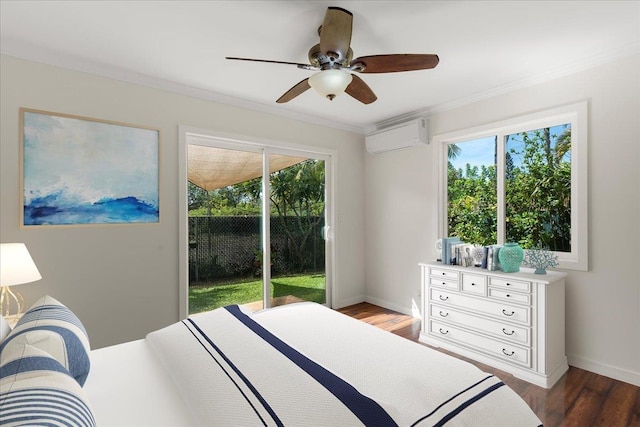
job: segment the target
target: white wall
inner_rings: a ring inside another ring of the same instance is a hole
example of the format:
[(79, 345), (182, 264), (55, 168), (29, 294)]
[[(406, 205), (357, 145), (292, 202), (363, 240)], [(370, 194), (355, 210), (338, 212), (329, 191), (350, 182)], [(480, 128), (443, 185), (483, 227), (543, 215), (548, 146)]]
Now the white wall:
[[(232, 107), (87, 74), (2, 56), (0, 66), (0, 242), (25, 242), (43, 277), (41, 281), (19, 287), (30, 304), (43, 294), (50, 294), (71, 308), (80, 318), (88, 330), (93, 349), (142, 337), (147, 333), (178, 320), (178, 125), (184, 125), (213, 131), (337, 150), (336, 212), (338, 237), (336, 243), (337, 266), (334, 299), (338, 307), (362, 301), (364, 297), (364, 225), (362, 220), (364, 200), (363, 173), (363, 136), (244, 109)], [(19, 107), (44, 110), (160, 128), (160, 224), (19, 228), (19, 210), (22, 204), (19, 189)]]
[[(433, 191), (431, 146), (363, 158), (362, 136), (85, 74), (3, 56), (0, 63), (0, 242), (25, 241), (43, 276), (41, 282), (20, 286), (29, 303), (46, 293), (59, 298), (82, 318), (95, 348), (137, 338), (178, 319), (178, 261), (177, 150), (179, 124), (228, 133), (332, 148), (338, 151), (337, 191), (337, 257), (335, 294), (337, 306), (358, 302), (366, 298), (371, 302), (409, 313), (414, 302), (419, 306), (419, 262), (433, 258), (433, 243), (436, 237), (433, 214), (436, 195)], [(640, 385), (640, 280), (636, 271), (640, 236), (640, 141), (640, 58), (635, 56), (561, 79), (510, 93), (430, 117), (431, 134), (445, 133), (585, 99), (590, 100), (589, 191), (590, 272), (570, 272), (567, 287), (567, 348), (570, 364)], [(32, 108), (157, 127), (161, 129), (160, 225), (20, 228), (18, 107)]]
[(431, 194), (430, 182), (432, 172), (430, 156), (431, 148), (426, 146), (374, 155), (366, 154), (365, 172), (366, 192), (366, 215), (365, 252), (367, 295), (366, 301), (408, 314), (416, 314), (412, 307), (420, 309), (420, 274), (417, 263), (427, 261), (435, 239), (431, 240), (428, 235), (430, 209), (437, 201), (437, 194)]
[[(640, 280), (638, 270), (640, 249), (640, 57), (635, 55), (570, 76), (484, 100), (430, 117), (431, 135), (450, 132), (583, 100), (589, 100), (589, 272), (569, 271), (566, 289), (566, 349), (570, 364), (605, 375), (640, 385)], [(419, 269), (415, 263), (434, 259), (433, 242), (437, 239), (434, 206), (436, 197), (432, 171), (432, 146), (422, 148), (365, 157), (366, 200), (366, 270), (367, 300), (405, 312), (410, 312), (412, 299), (419, 301)]]

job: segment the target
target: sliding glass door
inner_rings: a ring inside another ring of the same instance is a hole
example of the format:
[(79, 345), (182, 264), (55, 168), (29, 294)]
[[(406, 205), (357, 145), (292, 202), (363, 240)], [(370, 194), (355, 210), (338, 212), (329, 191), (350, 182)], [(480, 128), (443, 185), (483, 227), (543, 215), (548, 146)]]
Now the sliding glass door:
[(308, 158), (298, 162), (300, 157), (274, 154), (270, 154), (269, 158), (272, 165), (278, 162), (289, 163), (297, 162), (285, 168), (270, 173), (269, 221), (270, 275), (271, 306), (303, 301), (312, 301), (326, 304), (326, 285), (325, 258), (326, 250), (324, 237), (325, 225), (325, 181), (326, 177), (325, 160)]
[(330, 168), (329, 157), (305, 152), (241, 144), (231, 144), (214, 139), (197, 138), (186, 145), (188, 192), (188, 313), (192, 314), (232, 304), (239, 304), (252, 311), (283, 304), (301, 301), (328, 302), (327, 269), (331, 247), (326, 244), (328, 225), (326, 212), (330, 205), (326, 199)]
[(232, 304), (252, 304), (252, 309), (261, 309), (264, 297), (262, 282), (263, 276), (261, 265), (262, 194), (261, 187), (263, 150), (250, 151), (204, 145), (188, 144), (187, 149), (188, 169), (189, 289), (189, 313), (201, 312)]

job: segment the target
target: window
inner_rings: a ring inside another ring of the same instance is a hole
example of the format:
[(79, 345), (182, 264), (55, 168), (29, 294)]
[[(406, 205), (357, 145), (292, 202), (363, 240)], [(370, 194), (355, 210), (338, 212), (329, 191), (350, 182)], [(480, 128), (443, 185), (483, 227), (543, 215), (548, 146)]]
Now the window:
[(441, 153), (439, 157), (439, 227), (441, 236), (456, 236), (467, 242), (484, 245), (518, 242), (524, 249), (542, 247), (553, 251), (558, 257), (562, 268), (587, 270), (587, 234), (586, 115), (587, 107), (585, 102), (459, 132), (436, 136), (434, 140)]

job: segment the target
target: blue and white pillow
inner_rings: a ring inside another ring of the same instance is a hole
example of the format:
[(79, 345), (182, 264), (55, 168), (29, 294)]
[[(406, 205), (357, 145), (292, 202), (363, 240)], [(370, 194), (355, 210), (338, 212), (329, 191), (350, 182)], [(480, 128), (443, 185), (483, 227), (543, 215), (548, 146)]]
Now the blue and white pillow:
[(33, 425), (95, 427), (96, 423), (89, 404), (82, 388), (59, 362), (44, 351), (29, 345), (22, 345), (15, 341), (6, 346), (0, 354), (0, 425), (8, 427), (16, 426)]
[(86, 380), (90, 367), (89, 351), (90, 347), (88, 336), (84, 327), (75, 314), (65, 306), (55, 299), (49, 296), (45, 296), (39, 300), (25, 313), (5, 340), (0, 346), (0, 352), (15, 339), (17, 344), (28, 345), (38, 348), (48, 353), (67, 369), (70, 374), (82, 386)]

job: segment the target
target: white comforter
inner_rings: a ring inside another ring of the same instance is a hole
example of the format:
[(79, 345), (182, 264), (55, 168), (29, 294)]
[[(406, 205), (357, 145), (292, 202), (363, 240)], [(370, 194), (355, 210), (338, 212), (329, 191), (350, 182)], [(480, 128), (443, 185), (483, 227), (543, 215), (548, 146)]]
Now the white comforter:
[(249, 314), (234, 306), (203, 313), (150, 334), (146, 338), (180, 392), (195, 422), (201, 425), (232, 426), (272, 425), (297, 426), (353, 426), (357, 425), (404, 426), (538, 426), (542, 424), (524, 401), (496, 377), (483, 372), (472, 365), (353, 319), (314, 303), (301, 303)]

